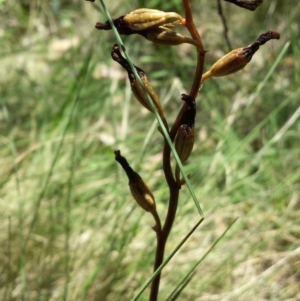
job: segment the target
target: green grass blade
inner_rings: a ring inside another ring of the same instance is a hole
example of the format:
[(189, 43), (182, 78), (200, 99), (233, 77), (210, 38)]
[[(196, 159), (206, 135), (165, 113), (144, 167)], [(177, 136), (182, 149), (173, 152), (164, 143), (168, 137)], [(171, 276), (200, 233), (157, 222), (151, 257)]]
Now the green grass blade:
[(142, 286), (138, 292), (130, 301), (134, 301), (138, 300), (138, 299), (144, 291), (153, 280), (161, 271), (167, 264), (182, 246), (203, 221), (204, 219), (205, 218), (201, 218), (196, 224), (184, 238), (169, 255), (153, 274)]
[(18, 171), (18, 167), (15, 160), (16, 156), (16, 151), (15, 146), (12, 140), (12, 138), (9, 142), (11, 151), (13, 156), (13, 165), (15, 176), (16, 185), (16, 189), (18, 197), (18, 208), (19, 230), (19, 244), (20, 252), (19, 267), (21, 283), (21, 300), (23, 301), (25, 300), (26, 280), (26, 271), (25, 267), (26, 263), (25, 252), (24, 229), (24, 225), (23, 221), (24, 217), (23, 202), (21, 199), (20, 186), (20, 181)]
[(47, 190), (48, 184), (49, 184), (57, 161), (58, 161), (61, 149), (70, 124), (78, 102), (81, 89), (83, 87), (83, 83), (88, 70), (89, 63), (91, 58), (92, 51), (90, 49), (90, 52), (86, 59), (83, 63), (77, 80), (75, 80), (72, 86), (68, 97), (73, 98), (73, 103), (71, 109), (70, 115), (68, 118), (67, 122), (63, 131), (62, 137), (56, 150), (48, 173), (43, 187), (40, 192), (37, 200), (35, 206), (35, 212), (33, 213), (33, 217), (30, 223), (27, 236), (25, 243), (26, 244), (28, 240), (34, 226), (38, 218), (39, 209), (41, 205), (42, 200)]
[(270, 69), (261, 83), (260, 82), (256, 89), (256, 90), (251, 96), (247, 104), (246, 109), (248, 109), (253, 103), (264, 87), (271, 76), (274, 72), (280, 62), (288, 49), (290, 45), (290, 44), (289, 40), (284, 46), (279, 54), (277, 58)]
[(239, 218), (235, 218), (232, 222), (227, 228), (221, 235), (211, 246), (200, 259), (196, 263), (190, 270), (180, 281), (177, 286), (169, 296), (166, 300), (168, 301), (172, 301), (176, 300), (176, 299), (192, 278), (195, 271), (200, 264), (200, 263), (204, 261), (204, 260), (227, 233), (237, 220)]

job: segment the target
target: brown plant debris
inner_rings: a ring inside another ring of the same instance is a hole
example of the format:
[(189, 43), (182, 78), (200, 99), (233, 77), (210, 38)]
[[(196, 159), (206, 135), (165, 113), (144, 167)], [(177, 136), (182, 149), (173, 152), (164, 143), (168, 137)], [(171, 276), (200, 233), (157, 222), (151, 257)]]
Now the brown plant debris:
[(257, 7), (261, 5), (263, 2), (263, 0), (254, 0), (250, 1), (246, 0), (224, 0), (224, 1), (232, 3), (236, 5), (245, 9), (247, 9), (251, 11), (255, 11)]

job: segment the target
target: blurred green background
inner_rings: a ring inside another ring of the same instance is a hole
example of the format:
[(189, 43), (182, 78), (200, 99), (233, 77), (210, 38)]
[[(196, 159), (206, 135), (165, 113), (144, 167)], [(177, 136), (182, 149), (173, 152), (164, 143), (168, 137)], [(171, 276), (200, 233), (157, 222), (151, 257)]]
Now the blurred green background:
[[(158, 211), (163, 220), (167, 208), (168, 190), (162, 172), (162, 139), (153, 116), (141, 107), (132, 97), (126, 73), (110, 58), (110, 50), (116, 39), (111, 31), (101, 32), (94, 28), (96, 21), (107, 21), (98, 2), (73, 1), (1, 0), (0, 5), (0, 141), (1, 145), (0, 206), (0, 300), (129, 300), (152, 273), (156, 237), (151, 228), (154, 220), (136, 205), (129, 192), (126, 176), (114, 160), (113, 150), (120, 149), (135, 170), (139, 172), (155, 194)], [(177, 300), (295, 300), (300, 299), (300, 120), (299, 84), (300, 80), (300, 1), (265, 1), (255, 12), (245, 11), (225, 1), (221, 2), (228, 27), (228, 35), (233, 48), (242, 47), (254, 42), (261, 33), (270, 28), (281, 32), (281, 40), (271, 40), (259, 50), (245, 69), (228, 77), (206, 80), (197, 103), (197, 138), (193, 153), (185, 166), (206, 217), (205, 221), (163, 271), (160, 300), (165, 300), (181, 278), (203, 255), (237, 216), (238, 221), (198, 268), (195, 275)], [(195, 50), (189, 45), (166, 47), (154, 45), (138, 36), (128, 36), (123, 40), (134, 63), (144, 69), (164, 104), (167, 121), (171, 124), (181, 106), (180, 94), (190, 90), (195, 68)], [(205, 70), (228, 51), (216, 0), (191, 1), (195, 20), (207, 50)], [(179, 209), (166, 251), (170, 253), (200, 217), (186, 188), (182, 187)], [(106, 1), (107, 8), (114, 18), (138, 8), (143, 7), (183, 13), (181, 1)], [(139, 299), (148, 301), (148, 291)]]

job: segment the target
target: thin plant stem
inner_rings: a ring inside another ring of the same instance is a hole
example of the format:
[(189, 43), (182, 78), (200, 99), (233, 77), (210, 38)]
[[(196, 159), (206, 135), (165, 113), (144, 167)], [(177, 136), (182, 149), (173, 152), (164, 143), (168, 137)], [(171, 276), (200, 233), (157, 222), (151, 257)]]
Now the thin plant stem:
[[(178, 204), (180, 185), (174, 178), (171, 167), (171, 148), (165, 140), (163, 154), (163, 167), (167, 183), (169, 187), (169, 205), (166, 219), (162, 231), (161, 235), (157, 235), (157, 245), (154, 266), (154, 272), (162, 263), (164, 258), (165, 246), (166, 243), (174, 222), (177, 210)], [(192, 13), (189, 0), (183, 0), (183, 4), (185, 12), (186, 21), (185, 25), (190, 33), (193, 39), (197, 41), (199, 45), (197, 48), (197, 65), (192, 86), (190, 92), (190, 97), (197, 98), (200, 88), (203, 71), (205, 56), (205, 51), (201, 37), (193, 21)], [(170, 131), (170, 140), (173, 142), (177, 133), (183, 113), (188, 109), (188, 104), (184, 103)], [(150, 293), (150, 301), (156, 301), (158, 295), (161, 276), (160, 272), (152, 283)]]
[(223, 25), (224, 37), (229, 51), (232, 50), (232, 46), (228, 36), (228, 28), (226, 19), (224, 15), (223, 10), (221, 3), (221, 0), (217, 0), (218, 8), (218, 12), (219, 14)]

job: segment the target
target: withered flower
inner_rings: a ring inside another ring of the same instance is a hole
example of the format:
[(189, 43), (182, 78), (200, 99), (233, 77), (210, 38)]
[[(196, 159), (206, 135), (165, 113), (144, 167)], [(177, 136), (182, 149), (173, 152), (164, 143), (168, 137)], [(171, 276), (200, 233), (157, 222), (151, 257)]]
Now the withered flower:
[(261, 46), (271, 39), (280, 39), (280, 34), (272, 30), (268, 30), (268, 31), (260, 35), (258, 39), (254, 43), (242, 48), (238, 48), (231, 51), (227, 54), (218, 60), (210, 69), (210, 70), (203, 74), (202, 81), (203, 81), (210, 77), (216, 77), (228, 75), (232, 73), (236, 72), (242, 69), (251, 61), (252, 57), (259, 48)]
[(182, 93), (182, 100), (186, 102), (189, 107), (184, 113), (181, 120), (181, 124), (178, 130), (177, 134), (175, 138), (175, 148), (182, 163), (186, 162), (190, 155), (192, 151), (194, 145), (195, 135), (195, 128), (194, 128), (196, 112), (196, 106), (195, 99), (188, 95)]
[[(115, 44), (112, 49), (111, 55), (113, 59), (117, 62), (127, 71), (129, 79), (131, 84), (131, 88), (133, 93), (139, 102), (147, 109), (151, 112), (153, 112), (152, 108), (149, 103), (144, 91), (131, 69), (127, 61), (122, 55), (120, 51), (119, 45)], [(145, 86), (147, 91), (149, 94), (153, 102), (156, 107), (158, 112), (162, 119), (164, 119), (163, 109), (161, 105), (160, 101), (154, 90), (150, 84), (144, 71), (140, 67), (135, 66), (137, 72)]]
[[(129, 35), (139, 33), (138, 31), (134, 30), (133, 30), (129, 27), (128, 27), (127, 23), (123, 21), (124, 16), (119, 16), (121, 17), (112, 20), (112, 21), (116, 28), (119, 34), (125, 35)], [(97, 22), (95, 26), (96, 29), (101, 30), (111, 30), (112, 28), (109, 22), (110, 21), (107, 21), (104, 23)]]

